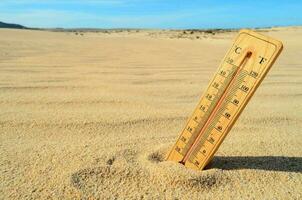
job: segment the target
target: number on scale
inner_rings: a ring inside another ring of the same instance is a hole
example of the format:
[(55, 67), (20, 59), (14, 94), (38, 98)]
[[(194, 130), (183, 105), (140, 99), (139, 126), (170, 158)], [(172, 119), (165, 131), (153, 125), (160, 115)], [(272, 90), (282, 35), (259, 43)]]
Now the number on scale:
[(206, 111), (206, 107), (203, 105), (201, 105), (200, 107), (200, 111), (201, 110), (205, 112)]
[(226, 75), (226, 71), (221, 70), (220, 73), (220, 75), (225, 76)]
[(193, 130), (193, 128), (189, 126), (188, 126), (187, 130), (190, 132), (194, 131)]
[(208, 94), (207, 93), (206, 98), (211, 101), (213, 96), (214, 95)]
[(228, 57), (226, 62), (230, 64), (231, 64), (235, 61), (233, 59), (229, 58)]
[(231, 115), (231, 114), (227, 112), (223, 115), (228, 119), (229, 119)]
[(214, 88), (218, 89), (219, 88), (219, 84), (216, 82), (214, 82), (213, 85)]
[(258, 74), (257, 72), (253, 71), (251, 71), (250, 74), (252, 77), (257, 78)]
[(244, 85), (243, 84), (240, 88), (242, 91), (247, 92), (249, 91), (249, 87), (248, 87)]
[(239, 104), (239, 100), (235, 99), (233, 101), (234, 104), (238, 105)]
[(215, 142), (215, 141), (213, 137), (211, 137), (207, 140), (212, 144)]

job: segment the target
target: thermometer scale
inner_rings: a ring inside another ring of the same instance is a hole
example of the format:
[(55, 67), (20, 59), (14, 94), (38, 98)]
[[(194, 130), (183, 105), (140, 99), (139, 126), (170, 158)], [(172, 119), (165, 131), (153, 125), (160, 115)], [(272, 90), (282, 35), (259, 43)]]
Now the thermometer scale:
[(195, 110), (182, 131), (180, 136), (168, 155), (167, 160), (184, 164), (186, 167), (194, 169), (201, 170), (208, 164), (228, 133), (262, 81), (282, 50), (283, 46), (281, 42), (274, 39), (249, 30), (241, 30), (235, 40), (232, 46), (224, 58), (218, 69), (205, 92), (202, 96)]

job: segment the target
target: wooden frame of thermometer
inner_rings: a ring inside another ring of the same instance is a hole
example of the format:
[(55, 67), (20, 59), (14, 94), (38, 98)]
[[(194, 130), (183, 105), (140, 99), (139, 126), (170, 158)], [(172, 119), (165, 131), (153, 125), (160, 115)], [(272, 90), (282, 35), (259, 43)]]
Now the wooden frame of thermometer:
[(230, 130), (271, 67), (282, 50), (283, 46), (281, 42), (271, 38), (249, 30), (241, 30), (235, 40), (231, 48), (224, 58), (205, 92), (204, 93), (192, 115), (187, 122), (177, 141), (167, 156), (167, 160), (173, 161), (184, 164), (187, 167), (202, 170), (208, 164)]

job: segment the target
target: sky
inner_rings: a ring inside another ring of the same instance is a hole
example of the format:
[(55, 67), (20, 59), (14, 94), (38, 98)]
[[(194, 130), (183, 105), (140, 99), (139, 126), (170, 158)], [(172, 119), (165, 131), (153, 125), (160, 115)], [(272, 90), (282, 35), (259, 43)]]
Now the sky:
[(4, 22), (21, 24), (29, 27), (44, 28), (142, 28), (175, 29), (216, 28), (246, 28), (295, 25), (302, 25), (302, 0), (217, 0), (219, 1), (209, 0), (0, 0), (0, 21)]

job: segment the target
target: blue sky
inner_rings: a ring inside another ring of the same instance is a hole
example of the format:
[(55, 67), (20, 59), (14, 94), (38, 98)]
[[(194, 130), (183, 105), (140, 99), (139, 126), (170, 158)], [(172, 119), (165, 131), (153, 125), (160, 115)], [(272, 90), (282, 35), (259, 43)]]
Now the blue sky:
[(231, 28), (254, 27), (280, 26), (295, 25), (302, 25), (302, 0), (237, 0), (212, 1), (210, 0), (0, 0), (0, 21), (13, 23), (17, 23), (31, 27), (39, 27), (44, 28), (48, 27), (79, 28), (164, 28)]

